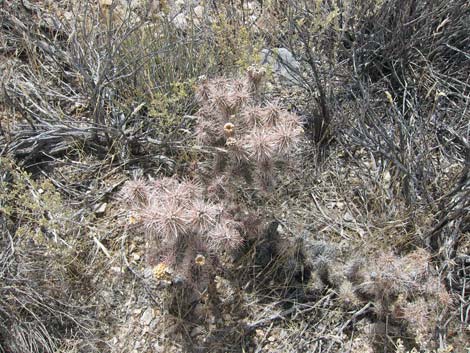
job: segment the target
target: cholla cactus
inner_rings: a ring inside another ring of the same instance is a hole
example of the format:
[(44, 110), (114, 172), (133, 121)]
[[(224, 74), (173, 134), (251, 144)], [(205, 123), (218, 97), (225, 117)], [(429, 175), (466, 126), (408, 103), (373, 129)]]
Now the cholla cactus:
[(240, 230), (241, 225), (233, 219), (224, 209), (222, 205), (203, 198), (203, 189), (197, 183), (190, 181), (179, 181), (174, 178), (161, 178), (156, 180), (147, 182), (140, 180), (130, 181), (126, 183), (122, 190), (121, 194), (129, 209), (129, 224), (136, 231), (144, 233), (149, 243), (149, 250), (148, 263), (154, 267), (155, 280), (168, 279), (170, 273), (198, 291), (202, 291), (207, 284), (202, 279), (208, 280), (207, 273), (214, 271), (215, 260), (222, 252), (231, 250), (239, 246), (242, 241)]
[(262, 233), (262, 221), (257, 210), (251, 210), (238, 199), (236, 189), (241, 183), (253, 190), (268, 189), (274, 185), (274, 175), (280, 163), (286, 160), (301, 138), (302, 130), (298, 117), (284, 110), (276, 104), (270, 104), (263, 107), (256, 105), (264, 71), (251, 67), (245, 79), (217, 79), (209, 81), (202, 76), (196, 95), (201, 105), (196, 131), (197, 141), (202, 145), (215, 147), (214, 159), (209, 160), (209, 169), (199, 168), (199, 181), (170, 178), (165, 177), (150, 181), (138, 179), (126, 183), (122, 191), (122, 197), (129, 210), (129, 225), (135, 230), (145, 234), (148, 244), (147, 262), (152, 265), (155, 281), (184, 283), (184, 289), (192, 288), (194, 293), (201, 293), (210, 286), (216, 269), (222, 262), (221, 255), (239, 247), (247, 235), (256, 236)]
[(207, 182), (223, 174), (230, 188), (238, 183), (234, 180), (241, 174), (234, 172), (242, 168), (245, 181), (254, 189), (269, 190), (274, 184), (274, 176), (276, 172), (276, 166), (288, 160), (291, 153), (299, 143), (303, 132), (299, 118), (294, 114), (288, 112), (275, 103), (269, 103), (264, 106), (257, 104), (259, 90), (264, 74), (264, 70), (250, 66), (245, 79), (218, 79), (210, 81), (204, 78), (198, 90), (197, 95), (201, 107), (197, 114), (198, 118), (198, 124), (196, 128), (196, 137), (200, 143), (224, 149), (215, 156), (211, 170), (205, 173)]
[(422, 349), (431, 349), (436, 347), (430, 347), (434, 333), (443, 309), (451, 304), (451, 299), (444, 286), (432, 271), (430, 264), (431, 256), (426, 250), (419, 249), (403, 257), (399, 257), (390, 253), (382, 253), (373, 261), (367, 264), (355, 262), (351, 265), (347, 275), (350, 282), (345, 282), (342, 286), (342, 299), (347, 297), (350, 302), (365, 301), (373, 301), (378, 318), (383, 318), (387, 317), (394, 320), (403, 320), (408, 323), (408, 327)]

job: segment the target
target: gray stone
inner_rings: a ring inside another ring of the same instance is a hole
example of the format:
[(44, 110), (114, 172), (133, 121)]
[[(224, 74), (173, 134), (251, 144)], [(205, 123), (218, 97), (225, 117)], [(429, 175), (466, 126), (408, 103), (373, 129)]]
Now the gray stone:
[(278, 48), (268, 49), (266, 48), (261, 51), (261, 64), (269, 66), (273, 71), (279, 77), (281, 81), (288, 83), (294, 84), (299, 83), (296, 73), (300, 71), (301, 66), (299, 62), (295, 58), (293, 54), (286, 48)]
[(188, 24), (187, 17), (184, 13), (180, 13), (174, 17), (172, 21), (176, 28), (182, 31), (184, 31), (188, 28)]
[(144, 313), (141, 318), (141, 324), (146, 325), (150, 325), (151, 321), (154, 319), (155, 315), (154, 311), (150, 306)]
[(94, 207), (95, 212), (97, 215), (101, 215), (105, 213), (106, 212), (107, 204), (108, 203), (102, 203), (100, 204), (96, 204)]
[(355, 219), (352, 214), (348, 211), (347, 210), (343, 216), (343, 220), (346, 222), (353, 222)]
[(190, 335), (191, 337), (195, 337), (200, 335), (204, 333), (204, 329), (200, 326), (196, 326), (191, 332)]
[(152, 277), (153, 275), (153, 269), (149, 267), (147, 267), (147, 269), (146, 267), (143, 274), (145, 279), (146, 278), (147, 279)]

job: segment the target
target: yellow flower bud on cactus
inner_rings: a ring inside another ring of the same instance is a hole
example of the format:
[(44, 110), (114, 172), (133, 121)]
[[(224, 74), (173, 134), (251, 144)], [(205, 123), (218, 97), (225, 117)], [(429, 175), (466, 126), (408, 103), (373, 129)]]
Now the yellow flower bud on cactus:
[(170, 270), (168, 266), (164, 263), (160, 263), (153, 268), (153, 272), (154, 278), (158, 279), (159, 280), (169, 280), (170, 278)]
[(195, 261), (196, 265), (200, 266), (204, 266), (206, 262), (206, 260), (204, 256), (200, 254), (199, 254), (195, 257)]
[(226, 123), (224, 126), (224, 130), (226, 137), (232, 137), (234, 133), (234, 128), (235, 128), (234, 124), (230, 123)]
[(249, 78), (254, 81), (258, 81), (263, 77), (266, 75), (266, 71), (264, 67), (250, 66), (249, 68), (248, 66), (247, 73)]

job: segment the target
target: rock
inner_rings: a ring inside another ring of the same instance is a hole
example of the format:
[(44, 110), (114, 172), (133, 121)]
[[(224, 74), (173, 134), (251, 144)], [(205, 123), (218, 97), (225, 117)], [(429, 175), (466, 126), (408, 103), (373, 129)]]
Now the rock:
[(200, 5), (197, 6), (193, 9), (194, 13), (194, 14), (198, 19), (202, 19), (204, 14), (204, 7)]
[(259, 9), (259, 3), (256, 1), (250, 1), (246, 3), (246, 8), (247, 10), (252, 12)]
[(333, 208), (338, 208), (339, 210), (343, 210), (345, 207), (345, 203), (343, 202), (336, 202), (334, 203), (333, 204)]
[(149, 267), (145, 268), (143, 275), (145, 279), (151, 278), (153, 275), (153, 268)]
[(186, 1), (184, 0), (175, 0), (174, 3), (173, 7), (177, 9), (182, 10), (186, 5)]
[(204, 331), (203, 327), (199, 326), (197, 326), (191, 331), (190, 335), (191, 337), (195, 337), (200, 335), (204, 333)]
[(151, 330), (153, 331), (159, 322), (158, 318), (157, 318), (153, 320), (152, 321), (148, 327), (150, 331)]
[(142, 325), (150, 325), (151, 321), (154, 319), (155, 315), (154, 310), (150, 307), (149, 306), (142, 316), (140, 321)]
[(383, 173), (383, 177), (384, 187), (386, 188), (390, 188), (391, 184), (391, 175), (389, 171), (388, 170)]
[(343, 220), (346, 222), (353, 222), (355, 220), (351, 213), (348, 211), (347, 210), (343, 216)]
[(204, 20), (205, 10), (203, 6), (199, 5), (193, 8), (193, 15), (192, 19), (195, 26), (199, 27), (203, 21)]
[(179, 30), (184, 32), (188, 30), (191, 25), (199, 26), (204, 19), (205, 11), (204, 7), (201, 5), (197, 5), (195, 2), (186, 4), (182, 4), (178, 5), (176, 4), (169, 15), (169, 17), (174, 26)]
[(188, 26), (188, 22), (185, 14), (184, 13), (180, 13), (174, 17), (172, 21), (172, 22), (176, 28), (182, 31), (184, 31), (186, 30)]
[(103, 215), (105, 212), (107, 207), (107, 203), (101, 203), (94, 206), (94, 210), (97, 215)]
[(125, 272), (124, 268), (116, 266), (114, 266), (110, 268), (111, 271), (117, 273), (125, 273)]
[(300, 83), (296, 77), (295, 73), (300, 71), (300, 63), (296, 60), (294, 56), (288, 49), (284, 48), (280, 48), (268, 49), (266, 48), (261, 51), (261, 58), (262, 56), (261, 64), (271, 67), (275, 74), (278, 75), (281, 80), (287, 83), (294, 84)]
[(65, 11), (67, 12), (64, 12), (62, 16), (64, 20), (68, 21), (72, 21), (75, 17), (73, 13), (74, 12), (69, 11)]

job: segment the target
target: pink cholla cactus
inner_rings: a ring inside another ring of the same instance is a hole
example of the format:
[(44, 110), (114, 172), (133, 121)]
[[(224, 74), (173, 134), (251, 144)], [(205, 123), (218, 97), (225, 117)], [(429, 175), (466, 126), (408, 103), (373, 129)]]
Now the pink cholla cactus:
[[(205, 190), (198, 182), (190, 180), (179, 181), (175, 178), (164, 177), (151, 181), (145, 182), (141, 179), (127, 182), (124, 186), (121, 194), (125, 201), (130, 207), (129, 223), (133, 230), (145, 234), (148, 239), (150, 258), (157, 260), (150, 265), (160, 266), (157, 272), (161, 275), (161, 268), (171, 268), (172, 273), (185, 277), (190, 285), (205, 286), (202, 282), (195, 283), (195, 274), (205, 270), (209, 273), (214, 272), (210, 267), (213, 259), (219, 257), (221, 253), (232, 250), (242, 243), (243, 239), (240, 234), (240, 226), (224, 210), (223, 205), (209, 200), (204, 197)], [(165, 259), (164, 266), (160, 264)], [(197, 266), (197, 271), (191, 268)]]
[[(265, 70), (251, 67), (245, 79), (222, 78), (210, 80), (204, 77), (200, 78), (196, 96), (201, 106), (197, 113), (198, 119), (195, 131), (197, 143), (214, 148), (213, 158), (206, 159), (196, 166), (197, 178), (182, 180), (172, 177), (164, 177), (147, 181), (140, 179), (127, 182), (122, 189), (121, 195), (130, 212), (129, 225), (135, 231), (145, 234), (148, 246), (148, 262), (153, 268), (155, 279), (167, 281), (176, 276), (199, 294), (209, 287), (217, 266), (221, 266), (223, 255), (239, 248), (247, 237), (256, 237), (262, 234), (265, 221), (263, 213), (249, 207), (242, 198), (256, 191), (268, 190), (273, 187), (277, 170), (295, 149), (301, 139), (303, 131), (298, 117), (282, 108), (276, 103), (260, 105), (258, 101)], [(253, 204), (263, 207), (259, 200)]]
[[(268, 189), (274, 185), (276, 171), (278, 166), (287, 161), (302, 139), (303, 131), (299, 117), (285, 110), (276, 102), (261, 105), (257, 94), (264, 75), (264, 70), (250, 67), (245, 79), (221, 79), (209, 80), (205, 79), (199, 88), (197, 94), (201, 107), (197, 113), (198, 119), (196, 130), (196, 136), (198, 143), (220, 148), (226, 152), (220, 152), (215, 155), (213, 160), (212, 171), (206, 178), (208, 183), (222, 174), (226, 175), (226, 180), (229, 184), (225, 189), (230, 189), (236, 182), (240, 175), (244, 175), (247, 182), (257, 189), (264, 190)], [(243, 168), (243, 173), (238, 172), (239, 168)]]
[(138, 179), (127, 182), (121, 191), (121, 197), (127, 205), (131, 207), (131, 208), (138, 207), (143, 205), (147, 205), (150, 201), (150, 191), (146, 183), (141, 179)]

